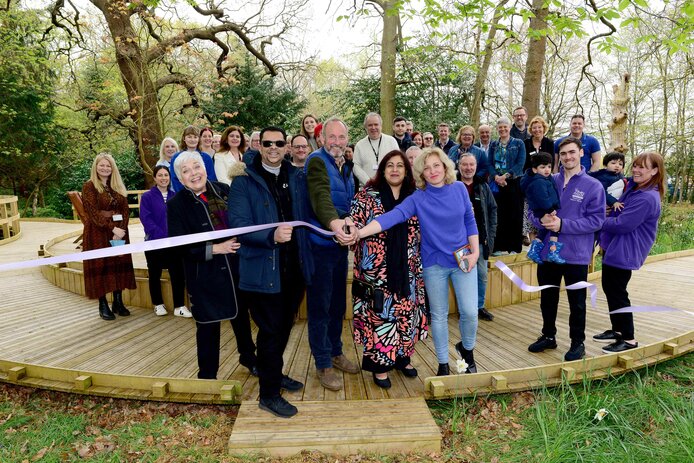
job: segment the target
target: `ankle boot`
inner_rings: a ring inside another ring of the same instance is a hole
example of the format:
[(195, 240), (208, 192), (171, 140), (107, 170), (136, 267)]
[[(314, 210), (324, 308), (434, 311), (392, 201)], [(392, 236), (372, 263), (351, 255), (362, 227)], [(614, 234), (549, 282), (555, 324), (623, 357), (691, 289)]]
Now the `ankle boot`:
[(437, 373), (436, 376), (446, 376), (450, 374), (449, 365), (448, 363), (440, 363), (438, 367)]
[(463, 347), (462, 342), (458, 342), (455, 346), (456, 350), (464, 361), (466, 362), (468, 366), (465, 372), (467, 374), (473, 373), (477, 373), (477, 370), (472, 349), (468, 350)]
[(122, 299), (122, 291), (114, 291), (113, 294), (113, 305), (112, 303), (113, 313), (122, 316), (129, 316), (130, 312), (125, 306)]
[(99, 314), (102, 319), (107, 320), (115, 320), (116, 317), (114, 315), (111, 311), (108, 304), (105, 296), (99, 297)]
[(548, 255), (548, 261), (553, 263), (562, 264), (566, 263), (565, 259), (561, 257), (560, 252), (564, 245), (564, 243), (560, 242), (554, 242), (550, 241), (549, 244), (550, 248)]

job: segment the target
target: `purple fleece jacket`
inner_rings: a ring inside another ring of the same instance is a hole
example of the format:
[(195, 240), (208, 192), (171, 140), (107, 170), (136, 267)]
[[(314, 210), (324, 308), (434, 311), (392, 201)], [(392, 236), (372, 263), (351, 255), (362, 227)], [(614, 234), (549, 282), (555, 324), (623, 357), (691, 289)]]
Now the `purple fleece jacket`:
[[(167, 216), (167, 207), (161, 194), (156, 185), (142, 195), (140, 203), (140, 220), (145, 231), (145, 240), (154, 240), (168, 237)], [(167, 201), (171, 200), (175, 194), (172, 189), (168, 191)]]
[(600, 245), (605, 251), (602, 263), (618, 268), (629, 270), (637, 270), (642, 266), (656, 239), (659, 218), (661, 211), (661, 202), (657, 187), (644, 190), (635, 190), (636, 183), (629, 181), (626, 190), (619, 199), (624, 205), (623, 211), (614, 211), (605, 221), (600, 237)]
[(384, 231), (416, 215), (419, 219), (422, 238), (421, 249), (423, 267), (429, 267), (437, 265), (447, 268), (454, 268), (458, 266), (453, 252), (468, 243), (468, 236), (478, 235), (472, 204), (465, 186), (462, 182), (456, 182), (439, 187), (428, 185), (425, 190), (417, 190), (391, 211), (375, 218)]
[[(595, 233), (600, 230), (605, 220), (606, 207), (605, 192), (600, 182), (586, 174), (584, 166), (580, 172), (572, 176), (564, 189), (564, 169), (560, 168), (560, 173), (552, 175), (560, 195), (561, 210), (557, 211), (557, 216), (561, 218), (561, 228), (559, 232), (558, 241), (565, 244), (560, 254), (568, 264), (586, 265), (590, 263), (594, 247)], [(548, 233), (545, 239), (545, 246), (542, 252), (542, 258), (546, 261), (549, 250), (548, 242), (550, 237)], [(542, 227), (538, 218), (534, 217), (531, 210), (529, 215), (536, 227)]]

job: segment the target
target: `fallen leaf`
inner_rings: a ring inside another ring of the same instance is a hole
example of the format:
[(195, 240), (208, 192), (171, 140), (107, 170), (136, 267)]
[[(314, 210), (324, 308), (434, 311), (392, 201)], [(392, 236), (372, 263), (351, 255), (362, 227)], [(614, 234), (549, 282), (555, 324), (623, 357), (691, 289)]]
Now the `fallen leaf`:
[(44, 457), (45, 454), (47, 453), (48, 449), (49, 448), (45, 447), (40, 450), (32, 457), (32, 461), (36, 462), (37, 461)]

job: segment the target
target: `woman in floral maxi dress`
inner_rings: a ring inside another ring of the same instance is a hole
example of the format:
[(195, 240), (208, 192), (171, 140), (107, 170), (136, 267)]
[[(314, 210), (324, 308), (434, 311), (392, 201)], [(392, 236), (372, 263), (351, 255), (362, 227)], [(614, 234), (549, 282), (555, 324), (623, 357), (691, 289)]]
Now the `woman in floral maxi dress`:
[[(420, 253), (420, 234), (418, 219), (414, 217), (399, 226), (363, 240), (355, 245), (354, 278), (353, 284), (354, 338), (356, 342), (364, 345), (362, 369), (372, 372), (375, 384), (383, 388), (389, 388), (391, 384), (387, 373), (393, 369), (400, 370), (406, 377), (417, 377), (417, 370), (409, 363), (417, 342), (427, 336), (427, 319)], [(350, 215), (358, 228), (362, 228), (376, 217), (392, 209), (416, 189), (410, 164), (400, 151), (395, 150), (384, 156), (380, 163), (376, 174), (353, 199)], [(372, 285), (375, 292), (382, 291), (383, 309), (378, 311), (374, 306), (375, 298), (354, 292), (356, 279)]]

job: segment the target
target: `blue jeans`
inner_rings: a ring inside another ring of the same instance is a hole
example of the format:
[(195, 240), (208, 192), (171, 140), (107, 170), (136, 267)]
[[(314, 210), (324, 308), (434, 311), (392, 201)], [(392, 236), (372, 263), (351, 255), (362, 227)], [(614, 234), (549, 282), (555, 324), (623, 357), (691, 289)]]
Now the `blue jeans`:
[(307, 300), (308, 332), (309, 344), (314, 357), (317, 369), (332, 368), (332, 357), (342, 355), (342, 325), (346, 309), (347, 247), (319, 246), (314, 245), (312, 250), (315, 266), (310, 285), (307, 285)]
[(459, 326), (463, 347), (469, 351), (475, 347), (478, 322), (477, 295), (477, 266), (471, 271), (465, 274), (459, 267), (449, 268), (435, 265), (423, 269), (423, 276), (430, 304), (431, 322), (431, 329), (438, 362), (442, 364), (448, 362), (448, 314), (449, 310), (448, 297), (448, 280), (452, 282), (460, 317)]
[(478, 309), (485, 308), (485, 302), (486, 290), (488, 279), (488, 261), (484, 257), (482, 252), (480, 250), (480, 255), (476, 267), (477, 271), (478, 291), (478, 300), (477, 304)]

